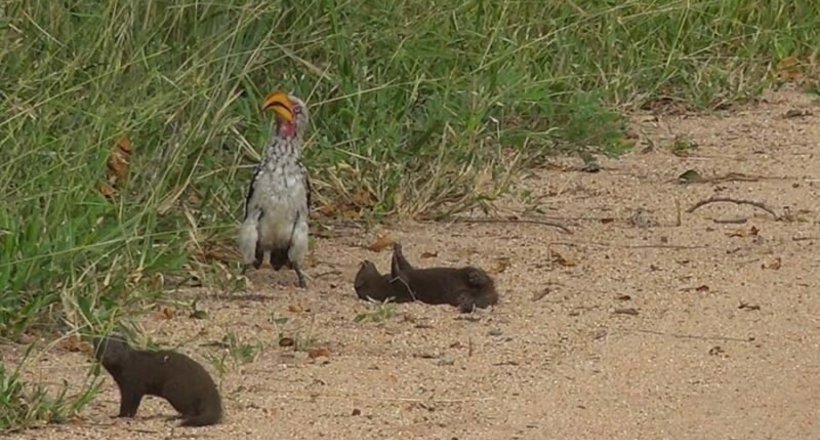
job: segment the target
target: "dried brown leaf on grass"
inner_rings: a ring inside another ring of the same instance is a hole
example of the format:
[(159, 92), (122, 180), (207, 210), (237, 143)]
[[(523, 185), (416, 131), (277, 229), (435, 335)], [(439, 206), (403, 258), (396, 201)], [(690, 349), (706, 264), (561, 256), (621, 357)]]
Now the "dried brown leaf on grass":
[(127, 135), (123, 134), (116, 140), (114, 145), (110, 151), (106, 171), (106, 179), (107, 183), (100, 183), (97, 188), (103, 196), (108, 199), (112, 199), (117, 196), (118, 191), (127, 179), (129, 174), (130, 166), (130, 161), (133, 150), (133, 144)]
[(166, 306), (162, 306), (159, 312), (158, 318), (165, 320), (169, 320), (173, 319), (176, 315), (176, 312), (174, 308)]
[(88, 353), (93, 349), (90, 343), (81, 339), (78, 335), (71, 335), (59, 341), (58, 347), (65, 350), (72, 352), (79, 352)]
[(232, 238), (222, 240), (208, 240), (189, 250), (195, 259), (203, 263), (209, 264), (215, 262), (221, 262), (225, 264), (229, 264), (241, 260), (241, 256)]
[(105, 198), (109, 199), (113, 199), (117, 194), (117, 190), (113, 187), (107, 183), (102, 182), (98, 184), (98, 190)]
[(336, 218), (350, 220), (356, 220), (361, 218), (363, 213), (372, 209), (379, 200), (375, 191), (370, 185), (368, 179), (375, 177), (369, 174), (366, 179), (364, 174), (359, 168), (346, 163), (342, 163), (324, 169), (320, 175), (311, 177), (311, 184), (314, 191), (313, 197), (315, 208), (314, 213), (317, 217)]
[(793, 55), (784, 58), (779, 61), (774, 69), (776, 77), (780, 81), (796, 83), (802, 82), (806, 76), (806, 72), (811, 70), (811, 61), (802, 59), (798, 56)]

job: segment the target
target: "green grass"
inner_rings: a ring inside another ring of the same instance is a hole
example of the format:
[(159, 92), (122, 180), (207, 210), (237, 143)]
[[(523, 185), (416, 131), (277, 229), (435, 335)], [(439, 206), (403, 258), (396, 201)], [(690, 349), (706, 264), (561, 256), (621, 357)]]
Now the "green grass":
[[(630, 148), (624, 135), (623, 112), (660, 99), (672, 99), (708, 111), (755, 95), (770, 83), (776, 63), (789, 56), (816, 60), (820, 14), (817, 2), (806, 0), (613, 1), (444, 1), (414, 0), (384, 3), (319, 0), (296, 2), (238, 0), (231, 2), (129, 0), (91, 1), (7, 0), (0, 5), (0, 297), (0, 334), (13, 339), (26, 332), (51, 332), (60, 321), (76, 326), (115, 321), (129, 305), (149, 302), (167, 286), (163, 281), (189, 264), (187, 254), (198, 246), (231, 237), (242, 212), (243, 194), (250, 171), (271, 131), (271, 117), (258, 111), (262, 96), (280, 87), (306, 98), (314, 118), (305, 157), (313, 175), (317, 203), (346, 207), (371, 218), (394, 214), (436, 218), (488, 202), (506, 187), (487, 189), (488, 175), (509, 183), (528, 159), (557, 151), (617, 153)], [(134, 149), (129, 181), (113, 204), (97, 191), (111, 147), (123, 132), (130, 137)]]
[[(80, 412), (97, 394), (99, 384), (90, 373), (86, 376), (81, 388), (74, 394), (68, 395), (69, 385), (65, 381), (55, 390), (48, 390), (43, 384), (27, 384), (21, 378), (21, 370), (22, 364), (10, 372), (4, 364), (0, 362), (0, 433), (39, 426), (46, 422), (60, 423), (68, 420)], [(26, 351), (24, 359), (28, 360), (37, 347), (31, 343)]]

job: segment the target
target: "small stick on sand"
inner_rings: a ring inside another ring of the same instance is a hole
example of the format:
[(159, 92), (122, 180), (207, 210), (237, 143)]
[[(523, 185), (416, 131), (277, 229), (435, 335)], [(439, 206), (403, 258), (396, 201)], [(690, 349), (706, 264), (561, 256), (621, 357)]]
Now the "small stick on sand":
[(724, 202), (749, 205), (756, 207), (767, 212), (773, 216), (776, 220), (780, 220), (780, 216), (777, 215), (775, 211), (766, 205), (760, 202), (747, 200), (736, 199), (725, 197), (713, 197), (708, 199), (700, 201), (688, 209), (686, 213), (692, 213), (697, 209), (708, 204), (719, 202)]
[(563, 225), (558, 223), (545, 220), (531, 219), (515, 219), (493, 218), (478, 218), (474, 219), (464, 218), (454, 218), (451, 220), (455, 222), (470, 223), (521, 223), (541, 225), (553, 227), (560, 229), (561, 231), (571, 235), (573, 234), (570, 229)]
[(627, 331), (657, 335), (683, 339), (710, 340), (714, 340), (738, 342), (742, 342), (747, 343), (756, 341), (754, 337), (741, 338), (722, 336), (708, 336), (692, 334), (673, 333), (644, 329), (639, 329), (624, 329)]

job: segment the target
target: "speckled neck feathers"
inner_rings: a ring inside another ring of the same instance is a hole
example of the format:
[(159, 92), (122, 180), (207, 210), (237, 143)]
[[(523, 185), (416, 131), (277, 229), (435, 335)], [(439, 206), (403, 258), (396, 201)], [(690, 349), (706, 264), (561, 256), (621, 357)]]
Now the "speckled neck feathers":
[(272, 140), (266, 149), (262, 161), (264, 163), (274, 163), (288, 161), (288, 160), (297, 161), (301, 158), (302, 140), (300, 136), (286, 138), (276, 135)]

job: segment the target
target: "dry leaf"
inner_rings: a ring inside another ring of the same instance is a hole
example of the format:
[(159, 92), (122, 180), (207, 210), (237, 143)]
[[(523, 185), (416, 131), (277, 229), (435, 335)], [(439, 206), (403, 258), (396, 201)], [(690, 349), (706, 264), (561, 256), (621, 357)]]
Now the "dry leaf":
[(240, 256), (236, 248), (225, 243), (213, 243), (205, 248), (200, 254), (199, 257), (200, 261), (208, 263), (216, 261), (227, 263), (231, 263), (239, 259)]
[(421, 254), (420, 258), (425, 259), (434, 258), (438, 256), (438, 253), (436, 252), (428, 252), (426, 251)]
[(383, 235), (378, 237), (376, 241), (369, 245), (367, 248), (368, 249), (375, 252), (380, 252), (385, 249), (392, 246), (394, 244), (394, 240), (387, 235)]
[(348, 220), (355, 220), (361, 217), (360, 211), (356, 209), (348, 207), (346, 207), (340, 211), (339, 216), (340, 218)]
[(116, 142), (114, 147), (111, 151), (108, 162), (109, 172), (109, 180), (111, 183), (116, 185), (119, 181), (123, 181), (127, 178), (132, 150), (132, 145), (127, 136), (123, 135)]
[[(133, 150), (132, 144), (127, 135), (122, 135), (117, 140), (110, 153), (107, 163), (106, 178), (110, 187), (114, 188), (118, 187), (127, 179), (130, 165), (130, 157)], [(104, 191), (101, 184), (100, 190), (105, 196), (110, 198), (108, 189)]]
[(803, 65), (797, 56), (790, 56), (782, 59), (776, 66), (775, 70), (777, 77), (780, 81), (792, 82), (796, 82), (802, 79), (803, 75)]
[(308, 350), (308, 354), (309, 358), (314, 359), (320, 357), (330, 357), (331, 353), (331, 351), (326, 347), (318, 347), (320, 348), (316, 348)]
[(293, 313), (301, 314), (305, 311), (304, 307), (300, 304), (292, 304), (288, 305), (288, 310)]
[(79, 336), (75, 335), (72, 335), (67, 338), (62, 339), (58, 346), (63, 349), (72, 352), (88, 352), (88, 348), (91, 347), (91, 344), (87, 342), (81, 340)]
[(127, 179), (129, 168), (128, 158), (115, 150), (109, 158), (108, 163), (109, 172), (108, 177), (109, 182), (114, 185), (118, 185)]
[(361, 190), (354, 194), (351, 201), (357, 207), (363, 208), (367, 208), (372, 207), (375, 201), (373, 194), (365, 190)]
[(752, 227), (748, 229), (742, 228), (727, 233), (727, 236), (732, 237), (744, 237), (757, 236), (760, 230), (754, 226), (750, 226)]
[(191, 189), (188, 196), (188, 201), (191, 205), (196, 206), (200, 206), (203, 200), (203, 199), (200, 193), (196, 190), (192, 188)]
[(566, 267), (571, 267), (576, 266), (577, 263), (573, 260), (569, 258), (566, 258), (557, 252), (552, 252), (553, 257), (552, 258), (552, 262), (560, 265)]
[(101, 183), (97, 186), (99, 191), (105, 198), (110, 199), (112, 199), (116, 197), (117, 193), (117, 191), (110, 185), (106, 183)]
[(812, 114), (813, 113), (809, 110), (791, 109), (785, 113), (783, 117), (788, 119), (789, 118), (793, 118), (811, 116)]
[(545, 288), (539, 292), (534, 293), (531, 299), (534, 302), (539, 300), (543, 298), (549, 294), (553, 290), (549, 287)]
[(132, 144), (130, 140), (127, 135), (123, 134), (117, 140), (115, 144), (116, 148), (121, 151), (127, 154), (131, 154), (133, 150), (132, 148)]
[(678, 176), (678, 183), (691, 183), (704, 182), (705, 180), (698, 172), (692, 169), (689, 169), (684, 172)]
[(767, 264), (768, 263), (764, 263), (761, 267), (764, 269), (778, 270), (781, 268), (782, 264), (781, 257), (776, 257), (771, 261)]
[(336, 207), (332, 205), (328, 204), (324, 205), (323, 205), (316, 209), (316, 212), (322, 216), (327, 217), (331, 217), (337, 213), (338, 211)]
[(722, 354), (726, 351), (719, 346), (715, 346), (711, 348), (710, 348), (708, 352), (709, 355), (713, 355), (714, 356)]
[(752, 311), (760, 310), (760, 306), (755, 304), (749, 304), (742, 301), (741, 301), (738, 308), (740, 309)]
[(490, 272), (494, 274), (498, 274), (504, 272), (510, 265), (510, 259), (507, 257), (499, 257), (495, 259), (495, 267)]
[(295, 345), (295, 342), (293, 338), (287, 337), (283, 337), (279, 339), (278, 345), (281, 347), (290, 347)]
[(174, 318), (175, 316), (175, 311), (173, 308), (169, 307), (162, 307), (160, 311), (160, 318), (162, 319), (169, 320)]

